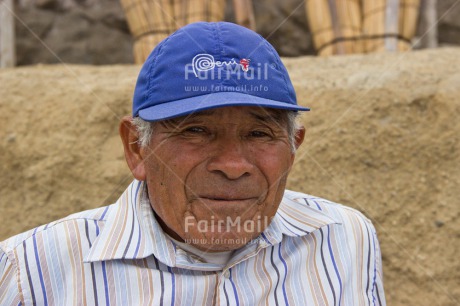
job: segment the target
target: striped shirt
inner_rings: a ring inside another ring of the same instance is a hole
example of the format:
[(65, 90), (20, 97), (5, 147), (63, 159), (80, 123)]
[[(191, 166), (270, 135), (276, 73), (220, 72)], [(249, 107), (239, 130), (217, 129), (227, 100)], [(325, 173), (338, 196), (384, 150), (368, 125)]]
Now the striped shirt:
[(184, 251), (164, 234), (154, 215), (146, 194), (145, 182), (134, 181), (115, 204), (109, 206), (78, 213), (5, 240), (0, 245), (0, 305), (210, 305), (385, 305), (382, 277), (380, 249), (374, 228), (369, 220), (356, 210), (315, 197), (286, 190), (279, 208), (271, 223), (256, 240), (235, 251), (226, 265), (206, 263)]

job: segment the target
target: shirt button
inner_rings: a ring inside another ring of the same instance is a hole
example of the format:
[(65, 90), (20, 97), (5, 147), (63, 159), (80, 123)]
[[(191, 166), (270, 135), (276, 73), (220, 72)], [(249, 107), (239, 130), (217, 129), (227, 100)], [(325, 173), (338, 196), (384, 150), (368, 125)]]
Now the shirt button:
[(228, 279), (230, 277), (230, 273), (228, 270), (224, 272), (223, 276)]

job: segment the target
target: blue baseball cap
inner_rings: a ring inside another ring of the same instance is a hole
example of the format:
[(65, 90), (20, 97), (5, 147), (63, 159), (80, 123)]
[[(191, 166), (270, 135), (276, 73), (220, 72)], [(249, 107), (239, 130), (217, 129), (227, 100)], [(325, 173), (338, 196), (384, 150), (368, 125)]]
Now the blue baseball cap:
[(157, 121), (184, 115), (213, 108), (228, 106), (256, 106), (297, 111), (308, 111), (308, 108), (297, 105), (295, 92), (287, 71), (275, 49), (263, 37), (244, 27), (229, 22), (196, 22), (183, 27), (161, 42), (151, 53), (143, 65), (136, 84), (133, 100), (133, 117), (138, 116), (147, 121)]

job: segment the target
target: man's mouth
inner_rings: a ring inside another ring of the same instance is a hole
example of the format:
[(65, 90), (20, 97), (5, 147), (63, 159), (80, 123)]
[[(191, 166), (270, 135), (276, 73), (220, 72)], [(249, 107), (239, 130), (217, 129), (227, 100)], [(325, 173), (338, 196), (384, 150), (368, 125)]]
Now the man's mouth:
[(230, 205), (236, 208), (237, 207), (243, 205), (243, 207), (247, 207), (249, 205), (256, 204), (260, 202), (259, 197), (249, 196), (199, 196), (196, 200), (206, 205)]
[(247, 200), (256, 199), (255, 197), (201, 197), (199, 198), (204, 199), (216, 201), (243, 201)]

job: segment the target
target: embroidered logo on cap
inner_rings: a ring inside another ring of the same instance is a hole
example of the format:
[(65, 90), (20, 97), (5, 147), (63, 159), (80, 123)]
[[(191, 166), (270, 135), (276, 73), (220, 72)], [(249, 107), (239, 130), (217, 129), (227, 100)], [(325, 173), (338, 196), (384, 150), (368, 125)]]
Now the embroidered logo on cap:
[(249, 68), (250, 59), (246, 59), (244, 58), (240, 60), (240, 65), (242, 66), (242, 70), (245, 72), (247, 72)]
[(192, 60), (191, 66), (193, 71), (196, 77), (199, 77), (199, 73), (214, 69), (216, 67), (221, 67), (225, 66), (228, 69), (232, 69), (232, 67), (237, 68), (239, 65), (244, 72), (248, 72), (250, 60), (245, 58), (240, 59), (239, 63), (233, 58), (228, 61), (216, 61), (212, 55), (208, 54), (197, 54)]

